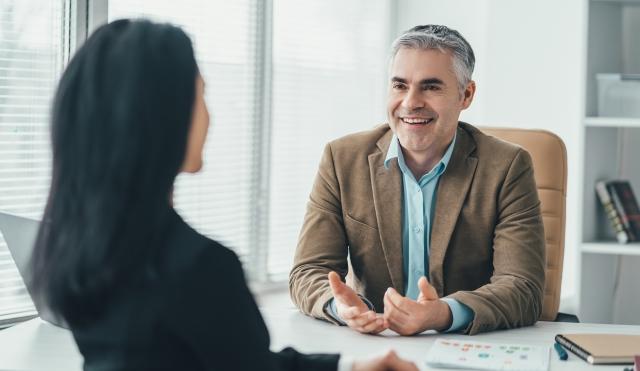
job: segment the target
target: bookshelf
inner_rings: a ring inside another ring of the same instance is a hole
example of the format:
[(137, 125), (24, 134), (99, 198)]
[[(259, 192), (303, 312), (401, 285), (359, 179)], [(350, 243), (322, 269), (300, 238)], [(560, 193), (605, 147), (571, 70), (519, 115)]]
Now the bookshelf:
[(640, 0), (588, 0), (585, 110), (583, 122), (582, 206), (578, 277), (579, 287), (578, 299), (579, 317), (582, 322), (640, 324), (640, 291), (636, 285), (640, 280), (640, 243), (618, 244), (615, 240), (612, 228), (603, 212), (595, 192), (595, 183), (602, 179), (628, 179), (631, 183), (637, 198), (640, 197), (640, 117), (598, 117), (598, 96), (596, 73), (607, 73), (640, 74), (640, 44), (637, 37), (640, 33)]
[(584, 125), (587, 127), (601, 127), (624, 128), (640, 128), (640, 118), (626, 118), (604, 117), (599, 117), (586, 117), (584, 120)]
[(640, 243), (636, 243), (620, 244), (614, 241), (604, 241), (600, 242), (582, 242), (582, 253), (595, 254), (613, 255), (640, 256)]

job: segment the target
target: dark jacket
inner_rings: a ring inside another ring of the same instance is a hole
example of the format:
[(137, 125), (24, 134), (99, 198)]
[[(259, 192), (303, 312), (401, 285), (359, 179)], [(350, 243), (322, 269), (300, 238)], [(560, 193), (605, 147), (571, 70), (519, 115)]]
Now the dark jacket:
[(166, 244), (158, 247), (157, 259), (132, 275), (125, 288), (118, 290), (107, 301), (108, 305), (98, 319), (86, 324), (71, 326), (78, 346), (85, 359), (84, 370), (312, 370), (333, 370), (337, 369), (338, 355), (303, 355), (290, 348), (274, 353), (269, 350), (269, 335), (262, 317), (246, 284), (241, 265), (235, 253), (194, 231), (172, 209), (170, 227), (166, 231)]

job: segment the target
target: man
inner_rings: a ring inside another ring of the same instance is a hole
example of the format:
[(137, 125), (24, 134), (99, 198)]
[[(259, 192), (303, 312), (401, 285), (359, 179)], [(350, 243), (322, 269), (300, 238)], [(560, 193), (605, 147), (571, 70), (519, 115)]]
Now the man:
[[(290, 290), (293, 301), (304, 313), (339, 324), (345, 324), (362, 333), (377, 333), (388, 328), (405, 336), (427, 330), (460, 331), (470, 334), (497, 329), (531, 325), (540, 317), (544, 282), (544, 233), (530, 155), (522, 148), (485, 135), (469, 124), (458, 122), (460, 112), (471, 105), (476, 87), (471, 77), (475, 61), (471, 46), (458, 32), (443, 26), (416, 26), (399, 37), (393, 44), (388, 101), (388, 124), (337, 139), (326, 146), (311, 194), (290, 277)], [(351, 288), (341, 281), (349, 271)]]

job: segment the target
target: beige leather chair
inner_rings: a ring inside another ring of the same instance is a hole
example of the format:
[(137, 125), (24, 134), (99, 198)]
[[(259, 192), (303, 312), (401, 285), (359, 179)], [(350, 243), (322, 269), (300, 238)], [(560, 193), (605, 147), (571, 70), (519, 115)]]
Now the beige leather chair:
[(556, 135), (548, 131), (510, 128), (491, 128), (485, 127), (480, 129), (485, 133), (520, 146), (528, 151), (532, 158), (536, 183), (540, 200), (545, 232), (546, 248), (546, 279), (541, 320), (552, 321), (556, 320), (559, 306), (563, 263), (565, 228), (565, 210), (567, 179), (567, 162), (566, 149), (562, 140)]

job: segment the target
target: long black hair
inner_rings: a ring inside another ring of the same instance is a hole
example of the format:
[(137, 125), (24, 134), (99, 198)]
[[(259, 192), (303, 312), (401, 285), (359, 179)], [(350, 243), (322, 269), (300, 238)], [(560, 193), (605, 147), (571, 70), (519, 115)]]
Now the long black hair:
[(177, 27), (140, 20), (119, 20), (98, 28), (77, 52), (61, 77), (53, 103), (51, 126), (53, 154), (53, 168), (51, 189), (32, 259), (33, 280), (37, 295), (47, 302), (52, 310), (71, 324), (89, 320), (100, 314), (110, 295), (152, 260), (171, 212), (169, 201), (172, 186), (184, 160), (195, 95), (198, 72), (191, 42), (187, 35)]

